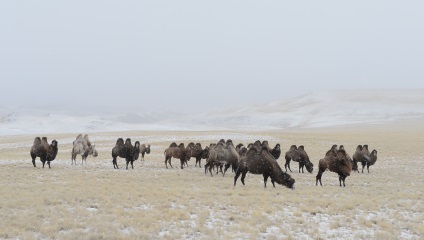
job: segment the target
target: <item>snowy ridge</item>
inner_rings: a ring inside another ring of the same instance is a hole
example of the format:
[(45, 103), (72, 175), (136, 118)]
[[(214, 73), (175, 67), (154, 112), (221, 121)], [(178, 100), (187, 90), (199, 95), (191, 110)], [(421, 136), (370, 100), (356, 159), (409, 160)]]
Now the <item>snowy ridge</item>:
[(184, 118), (174, 113), (132, 113), (124, 115), (103, 115), (95, 113), (91, 116), (79, 115), (72, 115), (68, 113), (53, 114), (27, 113), (14, 112), (5, 114), (9, 109), (3, 108), (0, 112), (0, 134), (4, 135), (17, 134), (40, 133), (93, 132), (139, 130), (193, 130), (244, 129), (248, 130), (257, 129), (313, 128), (358, 124), (372, 124), (403, 119), (424, 119), (424, 89), (417, 90), (339, 90), (315, 92), (285, 101), (278, 101), (260, 105), (237, 108), (227, 108), (217, 112), (210, 112), (199, 114), (187, 114)]
[(424, 119), (424, 89), (417, 90), (340, 90), (313, 92), (287, 101), (278, 101), (260, 105), (203, 114), (178, 120), (181, 126), (190, 125), (213, 126), (223, 128), (239, 129), (306, 128), (315, 128), (359, 124), (372, 124), (393, 121), (403, 119)]

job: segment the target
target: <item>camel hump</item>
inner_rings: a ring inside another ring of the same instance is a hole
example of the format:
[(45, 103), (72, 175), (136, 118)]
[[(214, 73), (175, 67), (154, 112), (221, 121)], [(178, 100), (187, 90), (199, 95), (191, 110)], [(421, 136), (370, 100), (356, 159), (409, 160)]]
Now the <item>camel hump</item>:
[(131, 144), (131, 140), (132, 139), (128, 138), (125, 140), (125, 144), (129, 144), (130, 145)]
[(330, 150), (327, 151), (326, 156), (330, 156), (334, 154), (334, 151), (330, 149)]
[(261, 149), (261, 153), (264, 152), (269, 152), (267, 147), (265, 146), (264, 145)]
[(88, 134), (86, 134), (83, 139), (85, 140), (85, 144), (89, 147), (91, 147), (91, 145), (92, 145), (90, 140), (89, 139)]
[(124, 142), (123, 138), (118, 138), (116, 144), (117, 145), (124, 144)]
[(344, 157), (346, 157), (346, 151), (344, 149), (340, 149), (337, 151), (337, 155), (340, 157), (346, 158)]
[(34, 145), (40, 145), (41, 143), (41, 138), (40, 137), (36, 137), (34, 140)]
[(47, 138), (48, 137), (42, 137), (42, 142), (44, 143), (48, 143)]
[(297, 150), (297, 146), (296, 145), (292, 145), (290, 148), (290, 150)]
[(248, 148), (247, 155), (256, 155), (257, 153), (257, 152), (256, 148), (250, 148), (249, 150)]
[(358, 145), (356, 149), (360, 151), (362, 151), (362, 147), (363, 149), (362, 145)]
[(304, 146), (302, 145), (301, 144), (298, 148), (298, 150), (304, 150)]
[(75, 138), (78, 139), (82, 139), (82, 137), (83, 139), (82, 134), (80, 134)]

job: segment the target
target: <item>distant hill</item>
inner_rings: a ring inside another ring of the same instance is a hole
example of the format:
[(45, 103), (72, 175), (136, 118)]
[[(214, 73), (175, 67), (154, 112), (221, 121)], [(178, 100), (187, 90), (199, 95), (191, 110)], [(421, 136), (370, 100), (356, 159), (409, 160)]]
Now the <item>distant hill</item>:
[(314, 128), (360, 124), (373, 124), (406, 119), (424, 119), (424, 89), (417, 90), (339, 90), (314, 92), (288, 100), (237, 108), (224, 108), (220, 111), (197, 114), (186, 114), (182, 118), (182, 114), (165, 112), (152, 112), (144, 113), (135, 111), (131, 113), (118, 115), (104, 115), (93, 112), (89, 115), (66, 113), (49, 113), (48, 109), (35, 111), (13, 110), (3, 107), (0, 111), (0, 134), (4, 135), (19, 134), (85, 132), (123, 131), (130, 130), (216, 130), (233, 129), (246, 130), (304, 128)]
[(313, 128), (359, 124), (370, 124), (393, 121), (403, 119), (420, 119), (424, 118), (424, 89), (417, 90), (345, 90), (323, 91), (315, 92), (284, 101), (279, 101), (253, 106), (247, 106), (236, 109), (226, 109), (222, 111), (206, 113), (179, 119), (179, 125), (183, 126), (187, 124), (193, 126), (208, 126), (243, 129), (260, 128)]

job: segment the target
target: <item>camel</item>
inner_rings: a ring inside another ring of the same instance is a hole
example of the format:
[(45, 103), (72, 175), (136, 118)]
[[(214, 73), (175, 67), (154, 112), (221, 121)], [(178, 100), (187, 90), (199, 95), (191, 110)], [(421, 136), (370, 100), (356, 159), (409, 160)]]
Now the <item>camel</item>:
[(82, 134), (79, 134), (76, 139), (73, 143), (73, 147), (71, 157), (71, 165), (73, 165), (74, 161), (76, 166), (76, 157), (78, 154), (82, 156), (81, 166), (85, 160), (85, 163), (87, 158), (90, 154), (94, 157), (98, 157), (98, 153), (95, 147), (95, 145), (92, 145), (88, 137), (88, 135), (83, 136), (82, 138)]

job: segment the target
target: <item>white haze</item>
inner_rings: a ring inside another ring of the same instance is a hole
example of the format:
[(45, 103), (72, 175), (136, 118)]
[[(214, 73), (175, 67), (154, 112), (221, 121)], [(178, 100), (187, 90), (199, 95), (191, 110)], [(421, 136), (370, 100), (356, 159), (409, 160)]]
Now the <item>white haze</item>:
[(375, 89), (424, 88), (424, 18), (422, 1), (269, 1), (126, 1), (47, 1), (0, 1), (0, 78), (2, 90), (0, 105), (14, 112), (24, 109), (26, 114), (36, 111), (79, 116), (108, 114), (113, 115), (156, 113), (163, 114), (198, 113), (283, 100), (292, 100), (297, 96), (313, 91), (337, 89)]

